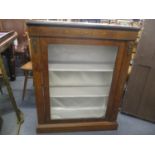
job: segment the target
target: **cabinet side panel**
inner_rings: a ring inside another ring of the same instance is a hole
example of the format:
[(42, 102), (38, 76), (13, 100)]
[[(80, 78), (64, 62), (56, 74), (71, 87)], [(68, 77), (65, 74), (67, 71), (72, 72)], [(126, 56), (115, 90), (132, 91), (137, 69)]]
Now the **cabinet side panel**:
[(42, 62), (43, 64), (41, 56), (40, 45), (39, 38), (30, 38), (32, 47), (31, 46), (32, 56), (33, 73), (34, 86), (35, 88), (35, 95), (37, 110), (38, 119), (38, 123), (40, 123), (41, 124), (45, 122), (45, 118), (44, 101), (44, 95), (42, 85), (43, 81), (42, 72)]
[(107, 120), (111, 121), (115, 121), (117, 119), (117, 115), (121, 100), (122, 95), (123, 93), (124, 85), (126, 80), (128, 68), (131, 56), (131, 53), (128, 53), (127, 50), (128, 44), (124, 42), (122, 42), (120, 46), (116, 60), (115, 67), (115, 69), (113, 77), (112, 85), (109, 97), (108, 107), (106, 117)]
[(50, 122), (50, 103), (49, 88), (49, 79), (48, 64), (48, 43), (46, 39), (44, 38), (40, 38), (40, 42), (41, 48), (40, 47), (42, 60), (43, 61), (42, 65), (43, 69), (42, 71), (43, 75), (43, 84), (42, 86), (44, 90), (44, 98), (45, 114), (45, 118), (46, 122)]

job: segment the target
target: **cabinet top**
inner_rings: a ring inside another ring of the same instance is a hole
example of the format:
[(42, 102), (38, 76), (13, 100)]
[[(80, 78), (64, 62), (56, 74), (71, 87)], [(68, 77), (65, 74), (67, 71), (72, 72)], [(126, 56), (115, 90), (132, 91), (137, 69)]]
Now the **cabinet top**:
[(28, 21), (27, 22), (28, 32), (30, 37), (35, 37), (46, 38), (44, 37), (53, 38), (65, 38), (88, 39), (92, 39), (96, 40), (97, 39), (126, 41), (132, 41), (136, 40), (138, 33), (140, 29), (139, 27), (120, 26), (116, 25), (107, 25), (92, 23), (75, 23), (63, 22), (43, 21), (38, 21), (30, 20)]
[(103, 29), (116, 30), (131, 31), (139, 31), (140, 29), (140, 27), (130, 26), (115, 25), (113, 24), (114, 25), (110, 24), (112, 25), (97, 23), (91, 23), (75, 22), (64, 22), (48, 21), (42, 21), (28, 20), (27, 22), (27, 26), (45, 26), (49, 27), (47, 26), (52, 27), (66, 27), (70, 28), (68, 27), (77, 28), (85, 28), (90, 29), (88, 28), (93, 29)]

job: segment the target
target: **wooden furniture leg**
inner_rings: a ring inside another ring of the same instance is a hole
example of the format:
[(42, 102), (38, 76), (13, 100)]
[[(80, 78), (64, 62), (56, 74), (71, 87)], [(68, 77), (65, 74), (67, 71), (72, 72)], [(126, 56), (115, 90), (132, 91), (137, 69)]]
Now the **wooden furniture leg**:
[(8, 49), (7, 48), (6, 56), (8, 67), (9, 72), (10, 80), (13, 81), (16, 79), (15, 64), (15, 60), (14, 51), (13, 45), (12, 43)]
[(0, 85), (0, 91), (2, 95), (3, 93), (1, 86)]
[(2, 75), (4, 83), (6, 86), (8, 93), (9, 96), (11, 100), (11, 103), (15, 112), (17, 117), (17, 121), (18, 123), (22, 123), (24, 121), (23, 116), (23, 114), (17, 106), (13, 93), (12, 89), (10, 85), (8, 77), (5, 70), (2, 58), (1, 54), (0, 56), (0, 67), (2, 71)]
[(24, 100), (25, 95), (26, 91), (27, 83), (29, 71), (26, 71), (25, 69), (24, 73), (25, 77), (24, 80), (24, 84), (23, 91), (22, 100)]

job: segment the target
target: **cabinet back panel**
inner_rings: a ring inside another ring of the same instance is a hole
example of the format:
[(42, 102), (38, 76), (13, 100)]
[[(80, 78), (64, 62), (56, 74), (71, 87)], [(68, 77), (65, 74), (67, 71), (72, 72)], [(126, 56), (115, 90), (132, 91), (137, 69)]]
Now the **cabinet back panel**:
[(72, 45), (54, 44), (50, 44), (48, 47), (48, 58), (49, 62), (56, 63), (114, 63), (118, 49), (117, 47), (113, 46), (105, 46), (83, 45)]
[(113, 71), (116, 57), (118, 49), (118, 47), (112, 46), (80, 45), (58, 44), (48, 44), (48, 58), (49, 80), (50, 92), (51, 118), (52, 120), (63, 119), (67, 119), (104, 118), (105, 116), (107, 105), (107, 100), (111, 84)]

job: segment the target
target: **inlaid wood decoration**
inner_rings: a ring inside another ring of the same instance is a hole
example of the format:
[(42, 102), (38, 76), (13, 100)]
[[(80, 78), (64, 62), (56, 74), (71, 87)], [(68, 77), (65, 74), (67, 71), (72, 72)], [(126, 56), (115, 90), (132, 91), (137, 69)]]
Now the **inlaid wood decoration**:
[(117, 129), (118, 125), (116, 121), (119, 106), (130, 60), (132, 47), (136, 39), (139, 29), (134, 27), (108, 26), (97, 24), (87, 24), (55, 22), (32, 21), (28, 21), (27, 24), (29, 34), (31, 42), (32, 50), (33, 75), (35, 88), (35, 93), (37, 109), (38, 121), (37, 131), (40, 132), (63, 131), (106, 130)]

